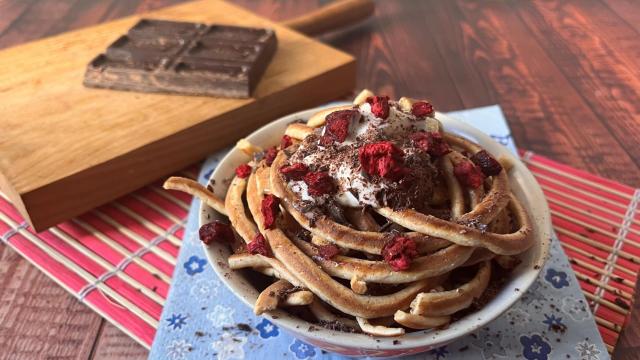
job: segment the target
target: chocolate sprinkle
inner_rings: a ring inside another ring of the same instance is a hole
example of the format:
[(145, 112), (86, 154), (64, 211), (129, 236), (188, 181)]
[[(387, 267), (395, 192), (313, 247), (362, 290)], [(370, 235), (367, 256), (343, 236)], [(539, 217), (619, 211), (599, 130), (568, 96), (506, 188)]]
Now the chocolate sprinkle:
[(321, 320), (316, 323), (320, 326), (329, 330), (344, 332), (349, 333), (354, 333), (358, 332), (357, 330), (338, 321), (329, 321)]

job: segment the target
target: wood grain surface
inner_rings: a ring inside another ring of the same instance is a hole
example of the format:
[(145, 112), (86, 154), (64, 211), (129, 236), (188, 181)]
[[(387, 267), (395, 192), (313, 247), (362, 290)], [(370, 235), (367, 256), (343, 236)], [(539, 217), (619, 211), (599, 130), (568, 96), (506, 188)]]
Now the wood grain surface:
[[(640, 188), (640, 7), (636, 0), (498, 1), (481, 2), (457, 0), (401, 1), (378, 1), (375, 17), (362, 25), (321, 37), (323, 41), (348, 52), (358, 59), (358, 86), (397, 97), (404, 95), (429, 98), (442, 111), (500, 103), (518, 145), (565, 163)], [(0, 244), (0, 358), (138, 359), (146, 357), (146, 351), (88, 309), (8, 248)], [(70, 30), (180, 2), (174, 0), (0, 0), (0, 49)], [(273, 20), (284, 20), (317, 8), (326, 1), (243, 0), (234, 2)], [(640, 302), (636, 301), (631, 320), (620, 339), (614, 359), (637, 359), (640, 348)]]

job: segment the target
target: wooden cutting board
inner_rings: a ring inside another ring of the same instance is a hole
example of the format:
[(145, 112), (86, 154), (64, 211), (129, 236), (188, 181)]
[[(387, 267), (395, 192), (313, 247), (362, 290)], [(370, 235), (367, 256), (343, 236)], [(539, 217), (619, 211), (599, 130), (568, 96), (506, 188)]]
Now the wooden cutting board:
[[(122, 195), (195, 162), (217, 149), (230, 145), (259, 126), (280, 116), (334, 99), (352, 90), (355, 84), (355, 61), (351, 56), (285, 27), (225, 2), (208, 0), (188, 3), (91, 27), (11, 48), (0, 52), (0, 187), (34, 228), (39, 231)], [(253, 99), (230, 99), (135, 93), (84, 88), (82, 84), (86, 64), (142, 17), (273, 28), (278, 36), (278, 50), (257, 87)]]

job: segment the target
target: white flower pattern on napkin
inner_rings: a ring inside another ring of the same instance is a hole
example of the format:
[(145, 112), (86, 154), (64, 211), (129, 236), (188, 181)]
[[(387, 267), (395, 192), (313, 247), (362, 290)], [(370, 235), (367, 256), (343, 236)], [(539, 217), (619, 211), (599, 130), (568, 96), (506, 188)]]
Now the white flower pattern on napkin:
[(186, 359), (188, 354), (192, 349), (192, 345), (182, 338), (181, 340), (174, 340), (168, 345), (166, 349), (168, 358), (171, 360), (181, 360)]
[(591, 313), (587, 306), (586, 301), (582, 299), (578, 299), (572, 295), (567, 297), (563, 298), (561, 308), (563, 312), (571, 317), (574, 321), (581, 322), (591, 318)]
[(194, 282), (196, 283), (191, 287), (190, 295), (195, 298), (202, 302), (207, 302), (214, 298), (218, 295), (219, 281), (214, 281), (207, 279), (200, 279)]
[(600, 359), (598, 355), (601, 353), (594, 344), (590, 343), (585, 340), (577, 344), (575, 348), (581, 360), (598, 360)]
[(233, 313), (234, 315), (235, 310), (231, 308), (219, 305), (215, 305), (214, 310), (207, 314), (207, 319), (211, 321), (214, 327), (223, 327), (232, 326), (234, 323)]
[(243, 347), (247, 342), (247, 338), (245, 337), (235, 336), (230, 333), (226, 332), (222, 334), (220, 339), (212, 343), (212, 348), (217, 351), (217, 360), (240, 360), (244, 359), (245, 355)]

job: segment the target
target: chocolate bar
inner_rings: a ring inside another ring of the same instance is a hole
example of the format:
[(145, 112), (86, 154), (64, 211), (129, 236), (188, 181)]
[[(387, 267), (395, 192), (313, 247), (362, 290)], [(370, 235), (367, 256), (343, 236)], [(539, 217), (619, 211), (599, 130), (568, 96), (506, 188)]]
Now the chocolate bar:
[(159, 20), (142, 19), (123, 36), (110, 45), (104, 53), (99, 55), (88, 65), (83, 84), (89, 87), (146, 92), (176, 93), (180, 94), (246, 98), (250, 96), (277, 48), (277, 39), (273, 30), (266, 29)]

